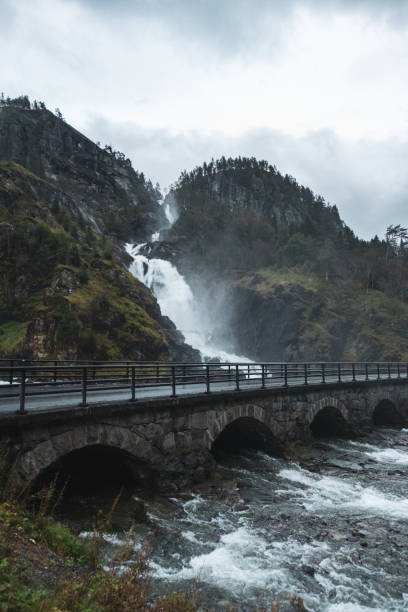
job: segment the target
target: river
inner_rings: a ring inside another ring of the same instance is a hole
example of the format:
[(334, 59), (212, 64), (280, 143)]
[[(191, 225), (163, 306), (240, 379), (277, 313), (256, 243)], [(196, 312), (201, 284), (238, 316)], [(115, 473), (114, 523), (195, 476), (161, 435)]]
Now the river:
[[(148, 542), (152, 549), (150, 558), (153, 592), (194, 589), (198, 594), (204, 610), (233, 610), (240, 611), (269, 610), (272, 603), (279, 602), (281, 612), (295, 610), (294, 596), (302, 599), (306, 610), (316, 612), (394, 612), (408, 610), (408, 498), (407, 487), (408, 463), (408, 429), (379, 429), (355, 440), (318, 440), (311, 447), (298, 448), (296, 461), (280, 459), (249, 449), (233, 454), (222, 454), (217, 457), (217, 474), (214, 482), (168, 499), (140, 490), (127, 490), (117, 508), (113, 522), (114, 535), (106, 536), (110, 543), (119, 542), (136, 516), (135, 546)], [(104, 495), (96, 494), (92, 500), (74, 496), (63, 510), (85, 528), (91, 514), (90, 505), (95, 509), (112, 502), (114, 492), (105, 491)], [(146, 517), (139, 511), (143, 507), (147, 511)]]

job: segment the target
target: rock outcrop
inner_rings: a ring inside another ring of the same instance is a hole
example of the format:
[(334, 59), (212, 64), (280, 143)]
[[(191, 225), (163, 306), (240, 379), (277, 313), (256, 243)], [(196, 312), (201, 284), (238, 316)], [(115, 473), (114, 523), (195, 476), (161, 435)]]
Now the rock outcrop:
[(161, 314), (159, 306), (150, 291), (126, 270), (127, 257), (122, 248), (123, 241), (144, 240), (163, 223), (163, 213), (158, 201), (160, 195), (142, 175), (136, 172), (122, 154), (102, 149), (49, 111), (11, 106), (0, 106), (0, 357), (19, 356), (41, 358), (155, 360), (177, 360), (188, 354), (192, 360), (194, 354), (183, 338)]
[(94, 143), (63, 120), (47, 110), (33, 109), (28, 110), (12, 106), (2, 106), (0, 110), (0, 160), (14, 161), (50, 183), (62, 193), (70, 198), (83, 218), (101, 232), (116, 235), (124, 240), (138, 242), (144, 239), (162, 224), (163, 214), (158, 202), (159, 195), (141, 173), (137, 173), (123, 155), (102, 148)]
[(406, 249), (392, 249), (389, 244), (376, 238), (369, 242), (359, 240), (342, 221), (336, 207), (327, 204), (309, 189), (301, 186), (292, 177), (284, 176), (265, 162), (242, 158), (231, 160), (222, 159), (183, 174), (166, 199), (177, 219), (173, 226), (162, 234), (164, 242), (147, 245), (145, 255), (170, 260), (188, 280), (198, 299), (206, 303), (212, 314), (215, 341), (229, 351), (262, 361), (408, 360), (408, 270)]

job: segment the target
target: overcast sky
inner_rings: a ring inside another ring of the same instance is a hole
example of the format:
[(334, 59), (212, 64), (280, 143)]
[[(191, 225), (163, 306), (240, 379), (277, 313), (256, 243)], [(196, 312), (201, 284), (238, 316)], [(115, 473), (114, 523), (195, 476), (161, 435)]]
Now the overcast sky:
[(134, 166), (163, 187), (175, 182), (181, 172), (214, 157), (243, 155), (266, 159), (284, 173), (288, 173), (338, 207), (344, 220), (362, 237), (382, 236), (389, 223), (408, 223), (408, 0), (0, 0), (0, 90), (11, 96), (27, 93), (30, 97), (44, 100), (49, 108), (59, 107), (67, 121), (96, 141), (110, 144), (130, 157)]

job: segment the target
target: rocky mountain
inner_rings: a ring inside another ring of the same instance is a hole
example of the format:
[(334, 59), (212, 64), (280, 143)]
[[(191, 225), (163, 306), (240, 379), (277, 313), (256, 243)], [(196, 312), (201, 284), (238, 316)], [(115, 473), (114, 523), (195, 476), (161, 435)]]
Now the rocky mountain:
[(140, 241), (144, 239), (156, 229), (162, 214), (158, 201), (159, 195), (143, 174), (135, 171), (122, 153), (113, 151), (111, 147), (101, 148), (69, 125), (61, 118), (44, 108), (16, 105), (12, 103), (0, 105), (0, 160), (12, 160), (52, 184), (71, 199), (84, 219), (100, 232), (128, 241)]
[(229, 159), (222, 158), (183, 174), (167, 197), (167, 202), (178, 219), (164, 234), (164, 242), (147, 246), (151, 257), (164, 257), (174, 262), (192, 285), (198, 298), (213, 314), (215, 338), (235, 352), (261, 361), (302, 360), (408, 360), (408, 251), (403, 240), (391, 239), (392, 231), (385, 240), (361, 241), (341, 220), (337, 209), (289, 176), (284, 176), (266, 162), (243, 158)]
[(143, 255), (169, 260), (185, 276), (208, 323), (204, 333), (218, 347), (261, 361), (408, 360), (408, 236), (403, 227), (391, 225), (384, 240), (360, 241), (341, 219), (337, 208), (264, 161), (245, 158), (212, 160), (188, 173), (184, 172), (166, 197), (165, 206), (159, 206), (160, 193), (144, 175), (134, 170), (124, 154), (95, 144), (66, 123), (59, 112), (52, 113), (42, 104), (24, 98), (0, 100), (0, 356), (117, 359), (196, 361), (200, 354), (185, 343), (183, 335), (163, 313), (151, 292), (128, 272), (129, 259), (123, 244), (147, 242), (152, 233), (166, 226), (164, 210), (167, 205), (177, 220), (160, 234), (160, 241), (146, 245)]
[(135, 171), (123, 155), (108, 149), (104, 150), (71, 127), (62, 119), (36, 103), (32, 105), (23, 97), (0, 104), (0, 356), (20, 356), (46, 358), (142, 359), (146, 360), (181, 359), (198, 359), (198, 353), (189, 347), (170, 321), (162, 315), (156, 300), (149, 290), (129, 273), (123, 262), (127, 260), (121, 242), (144, 240), (162, 224), (162, 210), (158, 202), (159, 194), (143, 176)]

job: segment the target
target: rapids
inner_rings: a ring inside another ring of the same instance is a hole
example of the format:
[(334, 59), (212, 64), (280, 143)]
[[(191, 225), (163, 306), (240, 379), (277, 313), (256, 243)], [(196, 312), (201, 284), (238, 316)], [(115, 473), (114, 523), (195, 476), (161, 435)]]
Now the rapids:
[[(115, 533), (107, 536), (112, 546), (131, 523), (136, 509), (143, 505), (148, 519), (137, 524), (135, 545), (139, 547), (148, 541), (153, 549), (150, 558), (153, 590), (157, 594), (173, 589), (195, 590), (199, 595), (203, 610), (220, 611), (230, 608), (235, 611), (269, 610), (272, 603), (279, 602), (281, 612), (296, 610), (293, 597), (301, 597), (306, 610), (316, 612), (400, 612), (408, 610), (408, 494), (406, 485), (408, 472), (408, 430), (380, 429), (356, 440), (320, 440), (309, 447), (299, 448), (296, 463), (247, 449), (235, 454), (217, 455), (217, 478), (214, 482), (198, 486), (191, 492), (168, 499), (133, 489), (121, 502), (114, 518)], [(89, 518), (89, 499), (83, 506)], [(77, 512), (81, 505), (77, 497), (74, 504)], [(94, 508), (101, 507), (101, 499), (96, 499)]]

